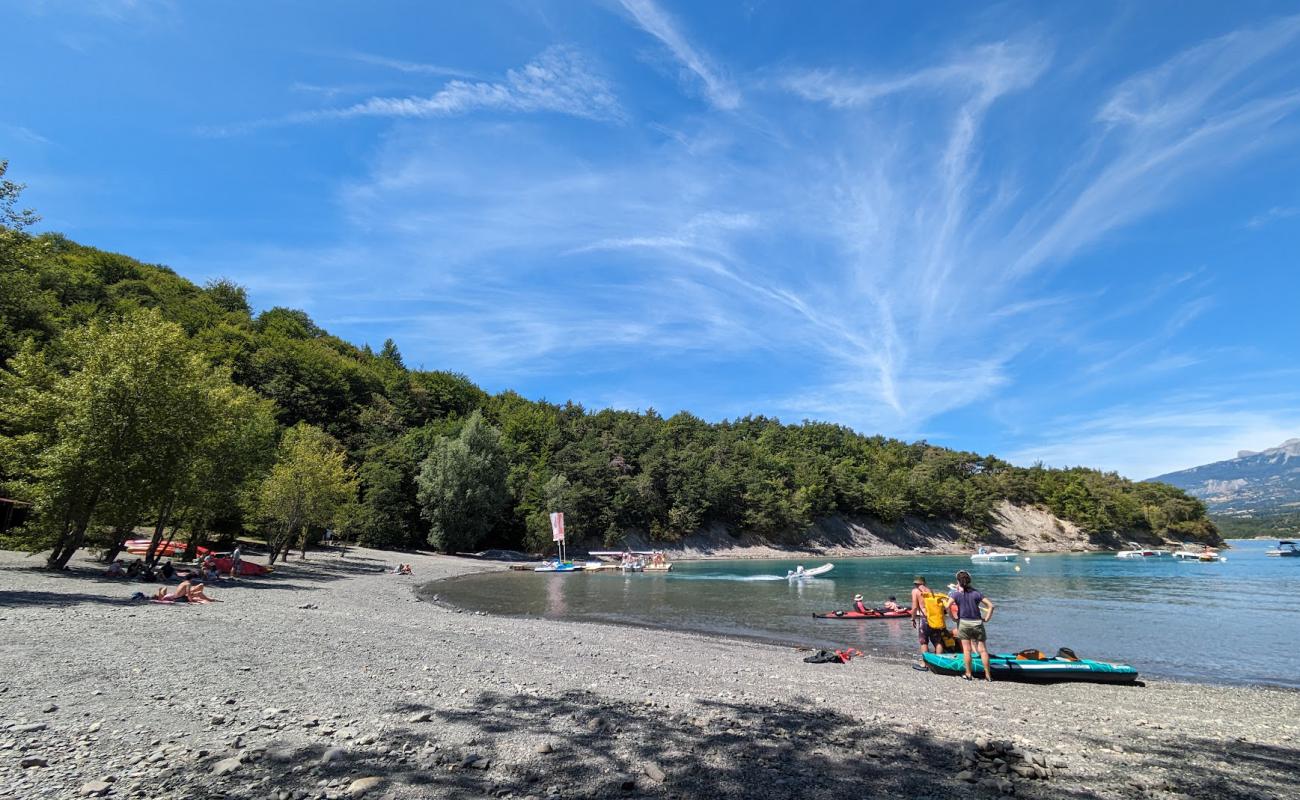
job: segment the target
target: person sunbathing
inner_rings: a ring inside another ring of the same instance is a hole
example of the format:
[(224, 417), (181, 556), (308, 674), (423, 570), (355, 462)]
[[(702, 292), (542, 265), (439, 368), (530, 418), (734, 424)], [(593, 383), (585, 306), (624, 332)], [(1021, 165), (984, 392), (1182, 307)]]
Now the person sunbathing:
[(219, 602), (204, 593), (204, 584), (187, 581), (183, 581), (170, 593), (164, 586), (155, 593), (153, 599), (164, 602), (179, 602), (202, 603)]

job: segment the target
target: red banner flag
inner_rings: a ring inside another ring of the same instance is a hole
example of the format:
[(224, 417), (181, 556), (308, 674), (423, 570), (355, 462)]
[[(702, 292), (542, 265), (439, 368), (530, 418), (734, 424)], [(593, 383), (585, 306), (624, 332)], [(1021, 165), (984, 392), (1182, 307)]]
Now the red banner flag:
[(553, 541), (560, 542), (565, 541), (564, 522), (564, 517), (563, 512), (554, 512), (550, 514), (550, 518), (553, 535)]

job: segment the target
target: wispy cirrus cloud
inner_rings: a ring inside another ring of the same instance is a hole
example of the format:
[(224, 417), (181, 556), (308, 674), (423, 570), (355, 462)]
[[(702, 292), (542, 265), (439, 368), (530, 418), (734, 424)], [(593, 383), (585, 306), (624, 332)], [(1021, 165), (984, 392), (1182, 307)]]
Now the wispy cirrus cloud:
[(509, 70), (501, 81), (451, 80), (431, 95), (393, 96), (373, 96), (346, 106), (295, 112), (278, 118), (202, 128), (201, 133), (220, 136), (242, 134), (264, 127), (361, 118), (421, 119), (459, 116), (476, 112), (537, 113), (549, 112), (606, 122), (618, 122), (624, 119), (624, 113), (611, 84), (596, 71), (591, 62), (574, 48), (554, 45), (525, 66)]
[(1300, 207), (1282, 206), (1273, 206), (1266, 211), (1251, 218), (1245, 224), (1247, 228), (1256, 229), (1262, 228), (1275, 222), (1300, 216)]
[(671, 52), (675, 59), (699, 81), (705, 96), (712, 105), (720, 109), (733, 110), (741, 105), (743, 95), (712, 60), (690, 43), (680, 31), (678, 23), (652, 0), (620, 0), (621, 4), (641, 28), (657, 39)]
[(439, 65), (393, 58), (375, 54), (351, 51), (332, 54), (337, 57), (363, 64), (377, 66), (409, 74), (447, 77), (474, 80), (480, 77), (467, 70)]

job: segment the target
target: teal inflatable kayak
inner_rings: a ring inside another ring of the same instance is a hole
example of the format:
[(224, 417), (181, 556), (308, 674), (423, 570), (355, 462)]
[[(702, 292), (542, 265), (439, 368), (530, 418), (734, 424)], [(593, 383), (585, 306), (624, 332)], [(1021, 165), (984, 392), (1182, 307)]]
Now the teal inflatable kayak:
[[(1015, 654), (990, 654), (990, 667), (993, 680), (1045, 683), (1063, 682), (1132, 683), (1138, 679), (1137, 669), (1127, 665), (1083, 659), (1071, 660), (1057, 658), (1035, 659), (1018, 659)], [(962, 653), (942, 654), (924, 653), (924, 660), (930, 671), (942, 675), (962, 675), (964, 671)], [(983, 678), (982, 665), (977, 654), (972, 654), (972, 664), (975, 677)]]

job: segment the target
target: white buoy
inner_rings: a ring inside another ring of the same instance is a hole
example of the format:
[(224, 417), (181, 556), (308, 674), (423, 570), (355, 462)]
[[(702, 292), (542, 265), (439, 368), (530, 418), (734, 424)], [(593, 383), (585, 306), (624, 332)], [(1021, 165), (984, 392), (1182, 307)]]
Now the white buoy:
[(1022, 570), (1021, 569), (1019, 565), (1017, 565), (1014, 567), (1014, 571), (1018, 572)]

